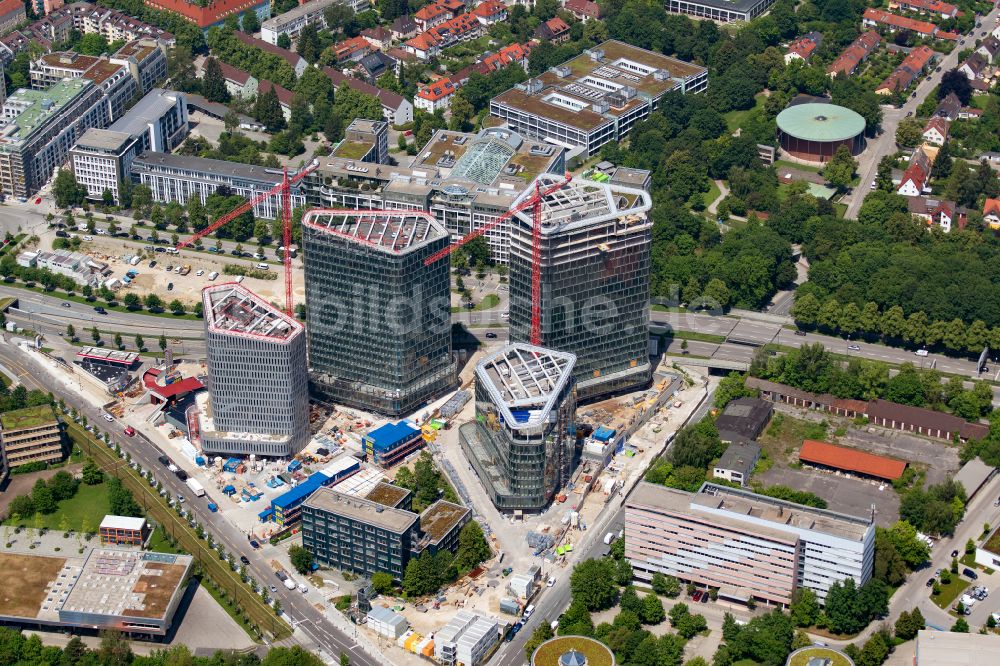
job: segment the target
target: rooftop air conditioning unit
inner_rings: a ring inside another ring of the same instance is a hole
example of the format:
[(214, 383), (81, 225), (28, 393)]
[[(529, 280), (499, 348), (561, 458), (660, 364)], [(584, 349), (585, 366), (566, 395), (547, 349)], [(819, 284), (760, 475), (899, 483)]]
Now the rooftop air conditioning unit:
[(591, 59), (598, 62), (603, 61), (605, 55), (603, 49), (598, 48), (594, 48), (586, 51)]
[(669, 72), (663, 69), (654, 70), (653, 75), (654, 79), (659, 81), (668, 80), (670, 76)]
[(565, 78), (570, 76), (571, 72), (570, 67), (563, 65), (552, 67), (551, 71), (557, 76), (561, 78)]

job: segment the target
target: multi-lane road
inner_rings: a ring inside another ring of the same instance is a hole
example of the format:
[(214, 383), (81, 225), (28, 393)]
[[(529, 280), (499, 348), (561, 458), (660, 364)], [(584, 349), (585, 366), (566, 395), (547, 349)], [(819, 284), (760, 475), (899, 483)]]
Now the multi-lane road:
[[(17, 348), (11, 341), (4, 339), (0, 344), (0, 365), (17, 376), (18, 380), (27, 388), (50, 392), (81, 413), (91, 422), (110, 433), (113, 442), (117, 443), (144, 469), (153, 471), (169, 493), (174, 497), (190, 494), (188, 487), (156, 460), (163, 452), (140, 433), (133, 437), (125, 436), (120, 422), (108, 423), (102, 419), (100, 411), (51, 376), (50, 371), (40, 366), (30, 353)], [(339, 629), (320, 611), (311, 605), (304, 594), (276, 585), (276, 591), (269, 594), (281, 602), (285, 614), (305, 635), (307, 644), (318, 646), (335, 662), (343, 652), (349, 656), (351, 664), (358, 666), (384, 666), (382, 661), (362, 650), (354, 639)], [(214, 538), (223, 544), (227, 551), (236, 555), (246, 555), (250, 561), (249, 572), (265, 587), (275, 583), (274, 571), (268, 564), (263, 554), (250, 548), (246, 536), (219, 514), (208, 511), (205, 501), (190, 501), (184, 505)]]

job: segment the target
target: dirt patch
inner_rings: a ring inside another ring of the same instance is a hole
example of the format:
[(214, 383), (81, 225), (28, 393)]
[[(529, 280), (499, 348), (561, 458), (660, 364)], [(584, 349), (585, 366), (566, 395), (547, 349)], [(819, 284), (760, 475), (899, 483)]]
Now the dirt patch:
[(769, 459), (776, 464), (789, 464), (798, 462), (798, 452), (804, 439), (813, 439), (821, 441), (831, 441), (829, 435), (829, 428), (826, 421), (818, 422), (796, 418), (784, 413), (776, 412), (758, 440), (767, 453)]
[(0, 612), (6, 615), (31, 618), (37, 616), (47, 593), (47, 585), (55, 579), (65, 563), (65, 558), (35, 556), (14, 554), (0, 554)]
[(141, 575), (133, 588), (133, 592), (144, 595), (142, 603), (143, 608), (129, 608), (124, 610), (123, 615), (138, 617), (159, 618), (163, 617), (170, 602), (184, 575), (185, 567), (178, 565), (162, 563), (145, 563), (145, 569), (153, 571), (160, 571), (159, 575)]

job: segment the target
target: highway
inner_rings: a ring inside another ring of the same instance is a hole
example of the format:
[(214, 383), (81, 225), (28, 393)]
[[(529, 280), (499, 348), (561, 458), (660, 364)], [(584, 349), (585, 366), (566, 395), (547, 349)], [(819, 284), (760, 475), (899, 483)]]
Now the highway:
[[(133, 437), (124, 436), (122, 424), (117, 421), (109, 423), (102, 419), (100, 412), (51, 375), (51, 371), (37, 363), (31, 353), (18, 348), (5, 337), (0, 343), (0, 365), (13, 372), (25, 387), (53, 393), (56, 397), (86, 416), (89, 421), (110, 433), (113, 442), (117, 443), (144, 469), (153, 471), (171, 496), (190, 495), (188, 487), (157, 461), (158, 456), (163, 454), (162, 450), (140, 433)], [(342, 652), (349, 655), (352, 666), (384, 666), (383, 662), (362, 650), (353, 638), (337, 628), (298, 591), (289, 591), (281, 585), (276, 585), (277, 591), (269, 594), (281, 602), (284, 613), (305, 636), (335, 661)], [(213, 537), (224, 545), (227, 551), (237, 556), (245, 554), (250, 561), (248, 570), (259, 583), (265, 586), (276, 584), (277, 580), (263, 553), (254, 550), (249, 546), (247, 537), (217, 513), (209, 512), (205, 501), (191, 501), (183, 504)]]

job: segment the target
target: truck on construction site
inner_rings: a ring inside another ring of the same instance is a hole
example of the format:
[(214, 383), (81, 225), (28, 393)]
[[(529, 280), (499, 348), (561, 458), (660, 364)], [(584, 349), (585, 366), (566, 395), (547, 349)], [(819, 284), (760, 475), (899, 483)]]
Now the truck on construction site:
[(200, 497), (205, 496), (205, 490), (201, 483), (196, 479), (192, 477), (187, 479), (186, 482), (187, 485), (195, 496)]
[(190, 265), (184, 265), (179, 271), (180, 276), (181, 275), (186, 275), (190, 273), (191, 269)]

